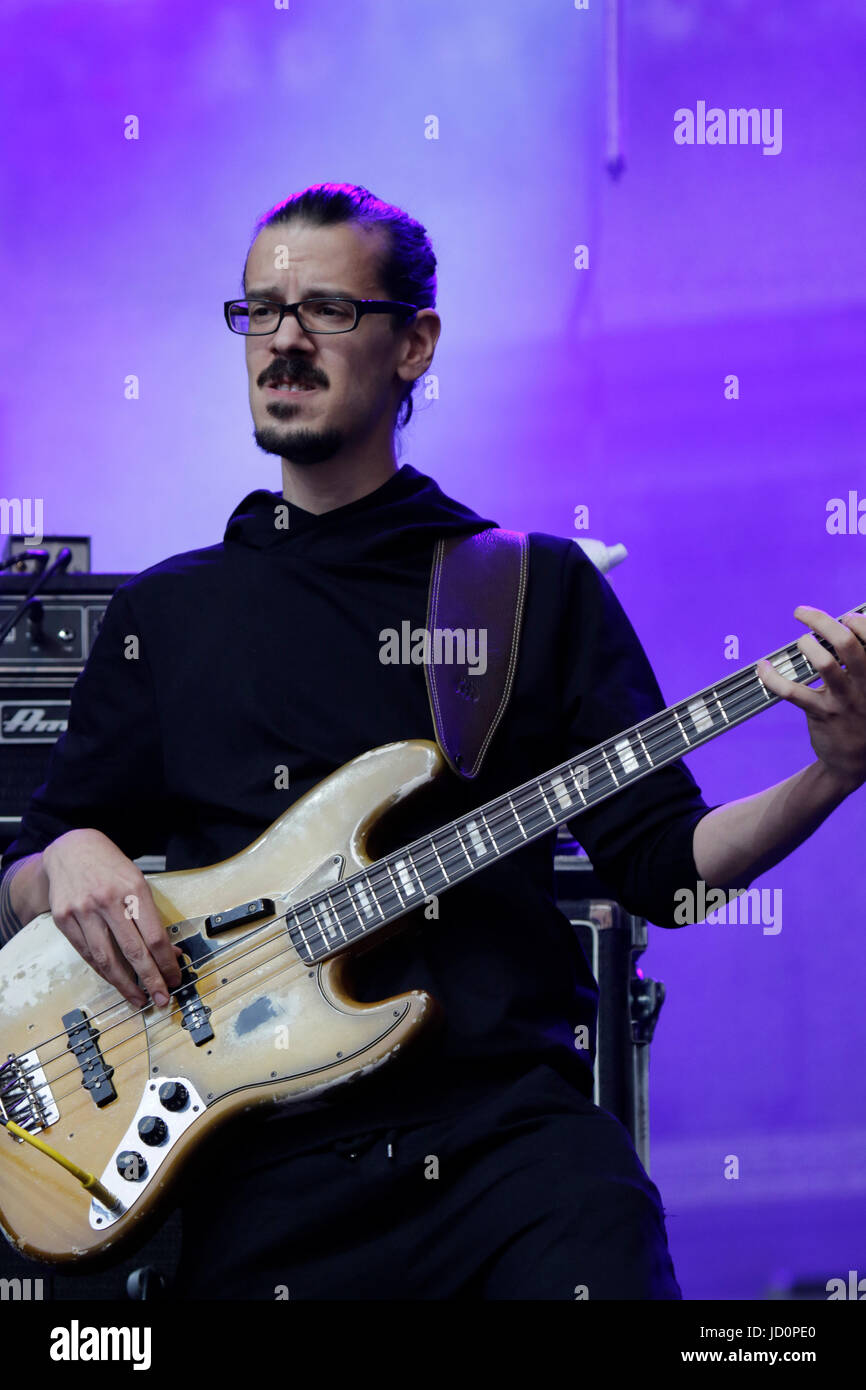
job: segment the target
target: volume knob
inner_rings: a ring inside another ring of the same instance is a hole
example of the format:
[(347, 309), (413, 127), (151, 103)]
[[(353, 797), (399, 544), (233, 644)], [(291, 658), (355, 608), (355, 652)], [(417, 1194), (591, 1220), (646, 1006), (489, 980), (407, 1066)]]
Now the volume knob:
[(168, 1111), (176, 1112), (185, 1108), (189, 1099), (188, 1089), (179, 1082), (164, 1082), (159, 1089), (159, 1100)]
[(145, 1116), (138, 1122), (138, 1133), (143, 1142), (150, 1146), (156, 1146), (164, 1142), (168, 1132), (165, 1121), (157, 1116)]

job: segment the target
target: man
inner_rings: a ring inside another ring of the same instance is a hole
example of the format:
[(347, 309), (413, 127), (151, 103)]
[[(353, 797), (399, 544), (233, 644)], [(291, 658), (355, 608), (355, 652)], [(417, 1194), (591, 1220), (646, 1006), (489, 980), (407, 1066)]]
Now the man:
[[(119, 588), (73, 696), (70, 723), (3, 865), (0, 905), (5, 936), (45, 909), (89, 963), (137, 1007), (165, 1001), (180, 979), (173, 951), (133, 857), (164, 847), (169, 869), (209, 865), (244, 848), (291, 803), (349, 758), (386, 741), (432, 735), (423, 667), (381, 661), (383, 632), (423, 626), (434, 540), (494, 524), (442, 494), (432, 480), (395, 461), (394, 428), (411, 410), (411, 386), (430, 369), (441, 326), (435, 307), (435, 258), (423, 227), (359, 187), (323, 185), (295, 195), (261, 219), (245, 268), (244, 301), (225, 309), (230, 328), (243, 332), (256, 443), (281, 458), (282, 492), (253, 491), (232, 514), (223, 544), (168, 559)], [(546, 836), (445, 894), (437, 922), (418, 921), (357, 965), (356, 997), (370, 1001), (419, 986), (442, 1002), (445, 1024), (435, 1043), (365, 1079), (283, 1111), (236, 1121), (190, 1165), (183, 1203), (184, 1247), (175, 1293), (181, 1298), (679, 1299), (659, 1198), (621, 1125), (592, 1105), (591, 1057), (573, 1045), (580, 1025), (594, 1025), (597, 989), (569, 926), (552, 902), (552, 836)], [(674, 926), (674, 893), (685, 887), (746, 887), (808, 836), (866, 776), (866, 620), (852, 616), (846, 627), (813, 608), (796, 610), (835, 646), (838, 662), (808, 635), (799, 644), (826, 683), (806, 690), (763, 665), (766, 688), (806, 710), (817, 760), (775, 788), (710, 809), (683, 763), (670, 764), (576, 819), (573, 827), (614, 897), (659, 925)], [(509, 709), (474, 785), (448, 778), (431, 829), (665, 707), (649, 663), (611, 588), (572, 541), (533, 534), (521, 653)], [(137, 921), (123, 911), (129, 893), (140, 901)]]

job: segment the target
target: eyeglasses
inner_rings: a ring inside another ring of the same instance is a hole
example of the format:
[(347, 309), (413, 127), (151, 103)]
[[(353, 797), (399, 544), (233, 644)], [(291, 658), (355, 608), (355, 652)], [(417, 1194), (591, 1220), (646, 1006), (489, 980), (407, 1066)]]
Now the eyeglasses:
[(265, 299), (255, 299), (227, 301), (224, 306), (225, 319), (229, 328), (234, 332), (246, 335), (262, 335), (276, 332), (287, 314), (293, 314), (304, 331), (312, 333), (342, 333), (354, 330), (363, 314), (374, 313), (404, 314), (412, 318), (417, 311), (417, 306), (401, 302), (362, 300), (340, 297), (329, 298), (317, 297), (291, 304), (285, 304)]

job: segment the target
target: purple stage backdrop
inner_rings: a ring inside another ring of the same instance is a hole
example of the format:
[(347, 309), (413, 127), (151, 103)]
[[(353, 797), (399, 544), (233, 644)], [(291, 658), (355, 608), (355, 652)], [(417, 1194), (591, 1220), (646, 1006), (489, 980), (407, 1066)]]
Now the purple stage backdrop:
[[(866, 600), (866, 261), (864, 243), (866, 10), (858, 0), (624, 0), (618, 44), (603, 0), (439, 0), (431, 5), (393, 0), (214, 0), (210, 3), (5, 0), (3, 30), (2, 274), (4, 317), (0, 411), (3, 498), (43, 498), (45, 534), (92, 534), (95, 570), (134, 572), (171, 553), (220, 540), (229, 511), (253, 486), (280, 487), (279, 461), (253, 444), (242, 341), (225, 330), (221, 303), (235, 293), (255, 217), (292, 192), (319, 181), (360, 183), (427, 226), (439, 259), (441, 342), (399, 455), (501, 526), (624, 543), (629, 556), (609, 577), (648, 652), (668, 701), (685, 696), (804, 633), (792, 610), (804, 602), (837, 616)], [(866, 1276), (866, 1084), (864, 790), (859, 790), (789, 859), (757, 881), (773, 911), (762, 921), (652, 930), (643, 968), (669, 989), (652, 1050), (651, 1172), (664, 1197), (674, 1263), (686, 1298), (761, 1299), (786, 1279)], [(745, 796), (784, 779), (813, 759), (804, 715), (783, 704), (688, 758), (711, 805)]]

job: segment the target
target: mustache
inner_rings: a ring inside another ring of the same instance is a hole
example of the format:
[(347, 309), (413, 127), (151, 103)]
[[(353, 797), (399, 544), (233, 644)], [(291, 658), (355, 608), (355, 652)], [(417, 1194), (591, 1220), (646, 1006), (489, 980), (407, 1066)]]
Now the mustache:
[(259, 379), (260, 386), (284, 382), (292, 384), (315, 386), (327, 385), (318, 374), (314, 373), (303, 363), (295, 363), (287, 362), (271, 365)]

